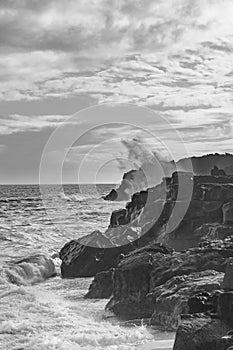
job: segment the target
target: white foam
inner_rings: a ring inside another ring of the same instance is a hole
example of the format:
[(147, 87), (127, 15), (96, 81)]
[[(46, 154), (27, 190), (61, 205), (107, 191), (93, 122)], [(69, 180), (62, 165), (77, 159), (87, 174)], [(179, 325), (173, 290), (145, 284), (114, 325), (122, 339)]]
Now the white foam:
[(25, 350), (76, 350), (80, 349), (85, 350), (98, 350), (102, 349), (111, 350), (127, 350), (136, 349), (141, 345), (152, 341), (154, 336), (146, 326), (130, 327), (123, 327), (116, 320), (112, 322), (103, 318), (106, 300), (91, 300), (83, 299), (84, 294), (90, 281), (89, 279), (62, 280), (58, 277), (48, 280), (41, 284), (28, 286), (18, 287), (19, 293), (13, 291), (0, 300), (1, 315), (0, 319), (1, 349), (14, 350), (21, 348)]
[(53, 260), (41, 254), (39, 255), (37, 254), (20, 260), (10, 264), (2, 268), (1, 273), (1, 277), (7, 281), (14, 284), (19, 285), (27, 285), (37, 283), (55, 275), (56, 275), (56, 271), (55, 266)]

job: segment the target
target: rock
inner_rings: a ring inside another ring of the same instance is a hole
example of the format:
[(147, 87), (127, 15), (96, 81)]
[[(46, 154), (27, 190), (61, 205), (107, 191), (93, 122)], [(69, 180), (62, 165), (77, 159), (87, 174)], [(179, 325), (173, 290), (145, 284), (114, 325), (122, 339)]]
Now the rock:
[(177, 331), (174, 345), (173, 350), (222, 350), (226, 349), (228, 345), (222, 337), (231, 329), (230, 325), (219, 319), (213, 319), (209, 316), (201, 314), (197, 315), (186, 315), (182, 320), (182, 322)]
[(220, 294), (218, 300), (218, 311), (222, 319), (225, 320), (229, 322), (233, 322), (233, 291), (228, 291), (230, 292), (225, 292)]
[(223, 205), (223, 223), (225, 224), (229, 224), (233, 225), (233, 202), (228, 202)]
[(214, 176), (226, 176), (226, 174), (224, 170), (223, 169), (219, 169), (215, 164), (212, 170), (211, 168), (211, 175)]
[[(118, 258), (121, 253), (125, 254), (133, 250), (147, 245), (155, 241), (179, 251), (193, 247), (198, 246), (204, 236), (211, 236), (214, 230), (216, 238), (222, 238), (231, 233), (233, 225), (222, 223), (223, 219), (222, 205), (233, 197), (233, 178), (229, 176), (222, 177), (198, 176), (192, 177), (190, 173), (180, 172), (175, 172), (171, 178), (164, 178), (160, 185), (135, 193), (125, 207), (112, 213), (108, 229), (103, 233), (96, 231), (78, 240), (70, 242), (63, 247), (59, 255), (62, 260), (61, 270), (63, 277), (76, 277), (93, 276), (97, 273), (116, 266)], [(194, 186), (192, 198), (187, 211), (187, 192), (193, 182)], [(171, 222), (176, 221), (176, 217), (183, 220), (173, 229)], [(179, 195), (179, 200), (176, 200), (179, 186), (182, 182), (183, 190)]]
[[(177, 320), (180, 313), (188, 312), (188, 298), (193, 295), (197, 290), (210, 292), (220, 288), (220, 284), (223, 279), (223, 275), (229, 257), (233, 256), (233, 243), (229, 238), (223, 241), (207, 242), (205, 247), (199, 248), (194, 248), (181, 252), (166, 252), (156, 249), (148, 251), (149, 248), (136, 250), (130, 253), (120, 262), (115, 271), (113, 286), (113, 295), (107, 307), (117, 315), (130, 318), (137, 318), (152, 317), (152, 323), (160, 322), (165, 326), (174, 329), (177, 325)], [(215, 270), (210, 272), (206, 270)]]
[(111, 216), (110, 223), (110, 227), (114, 228), (115, 227), (128, 224), (129, 222), (130, 224), (130, 217), (127, 215), (128, 213), (126, 209), (121, 209), (113, 211)]
[(206, 223), (208, 224), (204, 224), (199, 227), (193, 232), (193, 236), (199, 237), (200, 238), (200, 242), (207, 240), (211, 241), (212, 240), (220, 240), (224, 239), (229, 236), (233, 235), (233, 224), (232, 226), (224, 224), (216, 223)]
[(226, 270), (223, 281), (222, 288), (226, 291), (233, 291), (233, 261), (231, 258), (227, 264), (226, 269)]
[(208, 270), (206, 271), (198, 272), (187, 275), (176, 276), (170, 279), (164, 284), (157, 287), (152, 291), (150, 293), (154, 300), (154, 311), (150, 321), (152, 325), (160, 324), (167, 330), (176, 330), (180, 322), (180, 315), (182, 314), (206, 312), (208, 310), (212, 310), (213, 306), (209, 301), (211, 294), (214, 290), (219, 289), (223, 278), (223, 273)]
[(106, 271), (114, 267), (118, 264), (120, 254), (125, 253), (136, 248), (130, 244), (121, 247), (113, 246), (108, 248), (96, 247), (83, 244), (78, 240), (74, 240), (67, 243), (61, 250), (59, 256), (62, 261), (61, 268), (61, 273), (63, 278), (86, 277), (92, 277), (98, 273), (102, 271)]
[(212, 309), (212, 305), (208, 303), (208, 301), (210, 297), (210, 293), (206, 293), (206, 292), (201, 291), (197, 293), (196, 293), (190, 298), (188, 300), (189, 313), (191, 314), (196, 313), (202, 313)]
[(158, 255), (170, 255), (172, 251), (158, 244), (155, 244), (148, 247), (145, 247), (132, 252), (125, 256), (115, 270), (113, 282), (113, 296), (109, 303), (107, 304), (106, 309), (113, 311), (115, 314), (128, 319), (142, 318), (146, 318), (150, 317), (153, 311), (153, 300), (146, 297), (150, 290), (150, 273), (153, 263), (153, 259)]
[(112, 270), (100, 272), (101, 273), (97, 273), (89, 288), (88, 292), (85, 296), (85, 298), (104, 299), (108, 299), (111, 297), (113, 288), (113, 277), (114, 269), (112, 269)]
[(114, 189), (112, 189), (109, 194), (106, 194), (108, 195), (102, 197), (104, 200), (109, 201), (113, 201), (117, 200), (118, 195), (116, 190)]

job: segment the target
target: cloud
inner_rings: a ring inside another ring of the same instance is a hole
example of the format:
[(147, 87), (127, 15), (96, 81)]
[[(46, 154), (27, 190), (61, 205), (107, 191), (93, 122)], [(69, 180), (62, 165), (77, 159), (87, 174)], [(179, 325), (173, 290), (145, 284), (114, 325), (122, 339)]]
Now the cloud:
[(193, 1), (169, 0), (165, 2), (161, 0), (155, 2), (151, 0), (119, 0), (93, 0), (88, 3), (84, 0), (50, 1), (34, 1), (26, 0), (22, 2), (5, 1), (1, 6), (1, 13), (0, 37), (3, 47), (18, 47), (24, 50), (33, 50), (76, 51), (83, 55), (94, 51), (100, 56), (106, 56), (104, 49), (108, 48), (107, 56), (118, 56), (120, 52), (124, 53), (131, 51), (146, 49), (151, 45), (151, 50), (160, 48), (170, 44), (180, 37), (188, 26), (195, 26), (197, 17), (201, 9), (199, 1)]
[[(233, 3), (229, 0), (218, 1), (214, 0), (157, 0), (78, 0), (57, 1), (47, 0), (17, 0), (13, 1), (7, 0), (0, 3), (0, 101), (22, 101), (35, 106), (36, 101), (73, 99), (77, 96), (87, 96), (91, 102), (106, 103), (127, 102), (149, 107), (162, 116), (166, 116), (179, 131), (192, 151), (200, 151), (198, 142), (206, 144), (206, 151), (210, 151), (215, 139), (220, 141), (223, 149), (229, 145), (224, 140), (231, 137), (231, 125), (229, 121), (233, 112), (232, 92), (233, 52), (232, 38), (233, 34), (232, 19)], [(0, 134), (10, 134), (29, 130), (38, 131), (44, 128), (53, 128), (60, 124), (67, 116), (58, 116), (52, 120), (48, 113), (42, 116), (36, 110), (31, 117), (18, 113), (1, 119)], [(117, 131), (108, 129), (104, 135), (99, 135), (98, 143), (103, 136), (116, 137)], [(161, 137), (173, 139), (171, 135), (160, 127)], [(129, 131), (121, 128), (122, 137), (129, 137)], [(154, 131), (158, 133), (158, 126), (154, 126)], [(135, 136), (136, 132), (130, 135)]]
[(230, 73), (233, 69), (231, 37), (233, 33), (231, 22), (232, 4), (231, 0), (225, 0), (220, 4), (218, 0), (195, 1), (177, 0), (159, 1), (147, 0), (92, 0), (88, 2), (81, 0), (54, 1), (50, 0), (18, 1), (7, 1), (0, 3), (0, 43), (1, 47), (0, 62), (0, 101), (23, 100), (32, 101), (46, 98), (66, 98), (79, 95), (88, 95), (102, 102), (130, 102), (152, 106), (157, 110), (166, 111), (174, 109), (188, 111), (194, 109), (215, 108), (228, 102), (232, 89)]
[(32, 117), (20, 115), (11, 115), (7, 117), (0, 117), (0, 135), (8, 135), (23, 132), (36, 132), (40, 131), (45, 128), (53, 128), (59, 125), (67, 119), (67, 117), (63, 115), (62, 116), (58, 115), (53, 116), (51, 115), (36, 116)]

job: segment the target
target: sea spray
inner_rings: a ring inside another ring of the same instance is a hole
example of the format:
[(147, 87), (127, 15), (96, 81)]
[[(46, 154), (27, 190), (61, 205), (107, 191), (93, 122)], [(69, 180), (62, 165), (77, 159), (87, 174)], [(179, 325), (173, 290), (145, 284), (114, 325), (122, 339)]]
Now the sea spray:
[(2, 279), (4, 278), (11, 283), (18, 285), (25, 285), (37, 283), (42, 281), (50, 277), (54, 277), (56, 274), (56, 269), (53, 260), (41, 254), (37, 254), (35, 255), (29, 256), (19, 260), (19, 261), (12, 262), (5, 266), (3, 266), (0, 272)]

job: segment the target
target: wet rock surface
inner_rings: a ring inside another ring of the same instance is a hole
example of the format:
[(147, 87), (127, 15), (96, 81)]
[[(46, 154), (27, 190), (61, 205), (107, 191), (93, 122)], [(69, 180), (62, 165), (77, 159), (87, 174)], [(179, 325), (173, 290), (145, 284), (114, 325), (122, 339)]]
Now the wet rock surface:
[[(112, 213), (109, 227), (105, 233), (95, 232), (81, 239), (67, 243), (60, 252), (62, 277), (95, 276), (86, 298), (111, 298), (105, 308), (125, 319), (149, 319), (151, 325), (158, 325), (167, 330), (177, 330), (174, 350), (226, 350), (233, 346), (233, 294), (232, 260), (233, 256), (233, 226), (232, 213), (233, 191), (233, 177), (215, 168), (211, 175), (195, 176), (185, 172), (173, 173), (172, 177), (164, 178), (160, 185), (134, 194), (126, 207)], [(167, 229), (171, 217), (178, 216), (186, 210), (180, 223), (172, 230)], [(192, 187), (191, 198), (188, 192)], [(182, 182), (181, 192), (179, 187)]]
[[(171, 178), (164, 178), (161, 184), (147, 190), (134, 194), (130, 202), (122, 209), (113, 212), (110, 221), (109, 228), (103, 233), (97, 231), (81, 239), (69, 242), (61, 249), (60, 256), (62, 262), (61, 269), (63, 277), (93, 276), (97, 273), (117, 266), (120, 254), (125, 254), (133, 250), (147, 245), (154, 242), (159, 242), (179, 251), (197, 246), (201, 240), (224, 238), (233, 233), (233, 224), (229, 219), (229, 209), (229, 204), (233, 197), (233, 176), (198, 176), (192, 177), (190, 173), (180, 172), (174, 172)], [(192, 188), (190, 204), (186, 197)], [(178, 225), (172, 226), (180, 216), (182, 220)], [(183, 190), (179, 191), (179, 183)]]
[(153, 249), (153, 246), (133, 251), (124, 257), (115, 270), (113, 285), (113, 297), (106, 307), (119, 316), (128, 317), (128, 318), (135, 317), (141, 318), (146, 317), (150, 317), (153, 324), (159, 323), (167, 329), (176, 329), (179, 322), (179, 318), (180, 314), (189, 312), (188, 303), (188, 299), (196, 294), (196, 292), (207, 292), (209, 293), (221, 288), (223, 277), (229, 257), (233, 256), (233, 244), (229, 238), (224, 241), (208, 242), (205, 247), (195, 248), (182, 252), (168, 252), (165, 254), (160, 250)]
[(195, 313), (200, 313), (208, 311), (214, 311), (214, 308), (211, 302), (211, 293), (220, 288), (223, 278), (223, 273), (218, 272), (211, 270), (198, 272), (188, 275), (177, 276), (170, 279), (164, 284), (154, 289), (152, 293), (154, 301), (154, 311), (151, 318), (151, 324), (161, 324), (164, 328), (173, 330), (177, 328), (180, 322), (180, 317), (182, 314)]
[(112, 269), (108, 271), (104, 271), (97, 274), (96, 275), (91, 284), (88, 292), (85, 296), (85, 298), (94, 299), (108, 299), (111, 297), (113, 290), (113, 279), (114, 269)]
[(178, 328), (174, 345), (173, 350), (226, 350), (230, 344), (229, 340), (222, 338), (231, 330), (231, 326), (219, 319), (214, 319), (207, 315), (201, 314), (197, 314), (195, 315), (187, 315), (182, 319), (182, 323)]
[[(188, 301), (189, 309), (189, 313), (194, 313), (191, 315), (183, 315), (180, 325), (177, 330), (174, 350), (180, 350), (185, 349), (185, 345), (194, 350), (204, 349), (215, 350), (228, 350), (232, 349), (233, 343), (233, 291), (232, 285), (233, 281), (232, 270), (232, 259), (228, 259), (225, 276), (222, 284), (221, 282), (221, 290), (216, 289), (216, 290), (208, 295), (201, 296), (201, 298), (197, 298), (193, 305), (194, 298), (190, 298)], [(199, 311), (204, 312), (200, 317)]]

